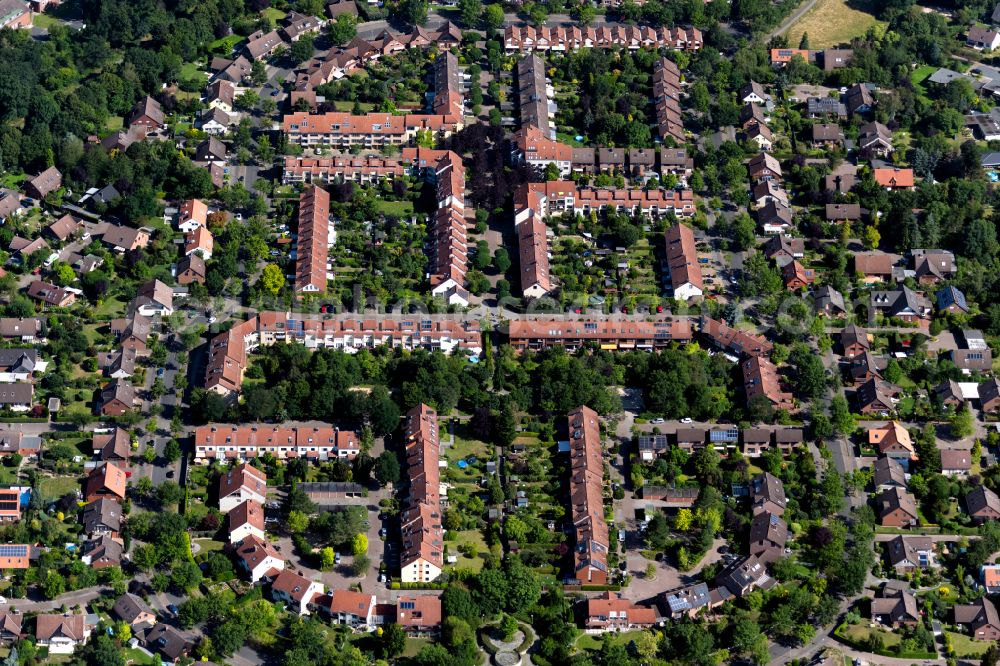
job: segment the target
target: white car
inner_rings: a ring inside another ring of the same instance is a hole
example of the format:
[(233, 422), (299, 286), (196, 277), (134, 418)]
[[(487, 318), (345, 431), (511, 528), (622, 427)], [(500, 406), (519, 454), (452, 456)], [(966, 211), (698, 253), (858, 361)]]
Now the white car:
[(679, 421), (683, 424), (690, 424), (694, 421), (691, 418), (687, 417), (683, 418)]
[(655, 424), (661, 424), (665, 423), (665, 419), (661, 418), (655, 418), (650, 421), (650, 423)]
[(207, 321), (209, 325), (210, 324), (214, 324), (217, 320), (217, 317), (213, 315), (214, 316), (210, 316)]
[(6, 598), (1, 596), (0, 597), (0, 604), (6, 604), (8, 603)]

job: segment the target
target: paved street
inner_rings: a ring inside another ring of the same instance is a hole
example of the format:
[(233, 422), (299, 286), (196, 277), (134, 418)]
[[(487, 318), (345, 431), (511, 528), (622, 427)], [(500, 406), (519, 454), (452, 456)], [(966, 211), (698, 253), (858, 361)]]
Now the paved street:
[(93, 587), (66, 593), (52, 600), (36, 599), (20, 599), (8, 598), (4, 610), (16, 610), (23, 613), (34, 612), (48, 612), (59, 609), (64, 605), (71, 608), (80, 605), (86, 605), (98, 598), (113, 592), (99, 587)]

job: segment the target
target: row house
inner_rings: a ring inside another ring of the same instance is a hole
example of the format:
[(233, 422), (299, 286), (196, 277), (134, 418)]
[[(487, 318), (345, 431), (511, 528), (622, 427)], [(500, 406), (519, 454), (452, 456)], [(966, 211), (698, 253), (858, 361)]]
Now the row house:
[(763, 337), (753, 335), (739, 329), (734, 328), (723, 322), (707, 317), (702, 317), (700, 331), (711, 342), (719, 348), (736, 356), (746, 355), (751, 356), (769, 356), (774, 346)]
[(460, 156), (448, 150), (437, 164), (435, 175), (438, 207), (431, 220), (428, 231), (429, 272), (428, 277), (432, 295), (442, 297), (451, 305), (469, 306), (469, 294), (465, 288), (465, 276), (468, 270), (468, 247), (465, 199), (465, 170)]
[(655, 609), (637, 605), (630, 601), (622, 598), (619, 593), (605, 592), (598, 596), (581, 602), (584, 607), (584, 629), (587, 634), (600, 634), (608, 632), (619, 632), (634, 631), (652, 628), (657, 622), (657, 613)]
[(599, 212), (613, 208), (618, 214), (640, 214), (653, 218), (671, 213), (678, 217), (692, 217), (696, 209), (691, 189), (674, 190), (654, 189), (647, 190), (623, 188), (606, 189), (602, 188), (580, 188), (575, 195), (574, 212), (587, 217), (592, 211)]
[(408, 165), (401, 159), (376, 156), (322, 156), (318, 157), (284, 156), (282, 179), (284, 184), (305, 183), (341, 183), (352, 182), (364, 185), (402, 177), (409, 172)]
[(762, 428), (748, 428), (743, 430), (742, 434), (743, 454), (747, 457), (758, 457), (768, 450), (775, 449), (786, 455), (805, 442), (803, 431), (799, 428), (783, 427), (773, 430)]
[(434, 92), (430, 107), (431, 113), (444, 117), (461, 119), (465, 115), (464, 106), (464, 76), (461, 70), (457, 56), (449, 50), (444, 50), (435, 60), (433, 71), (434, 81)]
[(360, 69), (366, 64), (410, 48), (422, 48), (435, 43), (442, 53), (461, 43), (463, 33), (453, 24), (447, 21), (439, 32), (431, 33), (418, 26), (410, 34), (394, 34), (384, 29), (379, 35), (371, 39), (356, 37), (345, 47), (331, 49), (324, 59), (314, 59), (309, 61), (296, 72), (295, 92), (308, 92), (319, 86), (345, 77)]
[(206, 366), (205, 385), (206, 389), (226, 398), (234, 397), (240, 391), (247, 364), (247, 352), (256, 348), (258, 339), (257, 326), (257, 318), (253, 318), (217, 335), (209, 342), (208, 355)]
[(523, 164), (529, 166), (539, 174), (544, 174), (550, 164), (554, 164), (557, 168), (561, 177), (567, 177), (573, 169), (574, 163), (574, 149), (567, 144), (552, 139), (541, 129), (532, 124), (527, 124), (514, 133), (511, 139), (511, 161), (515, 164)]
[(746, 399), (749, 404), (758, 399), (765, 399), (774, 409), (792, 409), (795, 405), (795, 400), (793, 394), (782, 391), (776, 366), (767, 358), (760, 356), (751, 356), (742, 362), (742, 370)]
[(342, 112), (329, 112), (318, 114), (295, 112), (283, 116), (283, 129), (290, 142), (305, 148), (318, 146), (348, 149), (353, 147), (371, 150), (380, 150), (391, 145), (403, 145), (409, 142), (420, 132), (429, 131), (437, 138), (444, 138), (461, 128), (462, 121), (460, 117), (420, 114), (396, 115), (385, 113), (371, 113), (363, 115), (354, 115)]
[[(685, 181), (692, 175), (694, 167), (694, 161), (683, 148), (675, 148), (661, 147), (658, 152), (651, 149), (633, 149), (629, 151), (629, 167), (628, 171), (632, 177), (645, 179), (648, 174), (648, 165), (652, 162), (654, 171), (662, 177), (669, 174), (674, 175)], [(659, 159), (658, 169), (656, 165), (657, 155)], [(654, 157), (650, 163), (650, 153)]]
[[(221, 424), (209, 424), (195, 429), (195, 463), (208, 463), (217, 459), (243, 462), (269, 454), (280, 460), (298, 458), (321, 461), (354, 459), (360, 451), (360, 440), (357, 433), (332, 426), (314, 427), (286, 427), (278, 425), (260, 424), (233, 426)], [(266, 476), (249, 466), (243, 466), (222, 476), (219, 487), (229, 489), (226, 498), (220, 497), (220, 507), (225, 511), (233, 509), (232, 504), (238, 504), (249, 499), (262, 503), (260, 496), (266, 496)]]
[(302, 192), (299, 202), (298, 223), (298, 236), (296, 250), (295, 290), (299, 293), (321, 293), (326, 291), (328, 276), (328, 255), (330, 235), (330, 197), (328, 191), (314, 185)]
[(219, 492), (218, 492), (220, 512), (227, 513), (241, 503), (250, 499), (262, 504), (266, 502), (267, 488), (267, 476), (261, 471), (246, 463), (242, 463), (222, 474), (219, 479)]
[(254, 537), (262, 540), (266, 538), (263, 505), (253, 500), (246, 500), (232, 508), (226, 515), (226, 519), (229, 537), (229, 544), (233, 546), (242, 543), (246, 538)]
[(586, 48), (610, 48), (621, 47), (634, 50), (641, 48), (664, 48), (694, 51), (703, 47), (703, 37), (700, 30), (693, 27), (657, 28), (627, 25), (605, 25), (597, 27), (560, 26), (556, 27), (507, 25), (504, 32), (504, 45), (507, 53), (528, 53), (534, 51), (566, 52)]
[(672, 295), (675, 300), (686, 302), (703, 294), (703, 284), (702, 273), (698, 258), (693, 229), (683, 224), (678, 223), (671, 226), (665, 233), (666, 264)]
[(606, 319), (594, 319), (570, 320), (554, 318), (550, 319), (537, 318), (527, 319), (511, 319), (508, 324), (508, 339), (511, 346), (518, 352), (529, 350), (534, 351), (559, 346), (573, 352), (589, 344), (596, 344), (605, 350), (651, 350), (665, 348), (674, 343), (688, 342), (693, 338), (690, 320), (684, 318), (641, 321)]
[(325, 317), (266, 311), (258, 315), (254, 324), (255, 336), (261, 345), (267, 346), (278, 343), (296, 342), (310, 348), (325, 348), (342, 349), (350, 353), (360, 350), (386, 346), (408, 350), (423, 349), (448, 353), (460, 351), (478, 355), (482, 350), (480, 322), (473, 318), (436, 318), (400, 315), (371, 317), (348, 314), (336, 317)]
[(539, 215), (533, 215), (530, 219), (517, 225), (515, 230), (518, 238), (518, 248), (520, 260), (520, 285), (523, 296), (527, 299), (541, 298), (554, 290), (555, 286), (550, 274), (548, 232), (548, 228)]
[(530, 54), (519, 60), (516, 67), (517, 79), (517, 94), (522, 127), (532, 126), (538, 129), (545, 138), (552, 138), (552, 130), (550, 119), (556, 110), (554, 101), (554, 91), (545, 74), (545, 63), (538, 55)]
[(255, 535), (251, 534), (234, 547), (233, 551), (238, 568), (249, 576), (251, 583), (256, 583), (260, 581), (273, 581), (285, 567), (285, 561), (277, 550), (270, 542)]
[(401, 583), (432, 582), (440, 577), (443, 567), (443, 537), (442, 492), (439, 473), (439, 425), (437, 412), (425, 404), (420, 404), (407, 413), (404, 423), (404, 439), (405, 457), (409, 488), (401, 515), (402, 551), (400, 557)]
[(684, 143), (686, 139), (681, 114), (680, 100), (681, 94), (681, 74), (677, 64), (665, 57), (656, 62), (652, 76), (653, 92), (653, 102), (656, 114), (658, 132), (662, 139), (671, 138), (678, 143)]
[(571, 504), (570, 516), (575, 534), (573, 577), (579, 584), (605, 585), (609, 583), (608, 552), (610, 545), (609, 529), (605, 519), (603, 497), (604, 479), (603, 450), (597, 413), (588, 407), (582, 406), (567, 414), (569, 437), (570, 475), (569, 485)]
[(274, 600), (284, 604), (299, 615), (308, 615), (315, 599), (323, 594), (324, 588), (322, 583), (311, 580), (296, 572), (284, 568), (273, 580), (271, 586), (271, 595)]

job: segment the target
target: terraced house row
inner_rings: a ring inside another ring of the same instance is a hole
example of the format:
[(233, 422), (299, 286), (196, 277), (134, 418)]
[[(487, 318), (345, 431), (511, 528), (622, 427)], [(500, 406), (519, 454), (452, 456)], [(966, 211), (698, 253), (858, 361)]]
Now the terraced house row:
[(609, 582), (608, 562), (609, 530), (604, 514), (603, 492), (604, 482), (604, 466), (598, 414), (587, 406), (581, 406), (568, 414), (570, 469), (570, 514), (575, 534), (574, 561), (574, 577), (581, 584), (604, 585)]
[(703, 44), (703, 36), (699, 29), (692, 27), (657, 28), (628, 25), (589, 27), (567, 26), (545, 27), (507, 25), (504, 32), (504, 43), (507, 53), (526, 53), (534, 51), (547, 51), (560, 52), (573, 51), (583, 48), (612, 48), (621, 47), (630, 49), (649, 48), (666, 48), (692, 51), (699, 50)]
[(332, 426), (320, 427), (287, 427), (279, 425), (257, 424), (236, 426), (227, 424), (209, 424), (195, 429), (195, 462), (206, 464), (218, 459), (227, 461), (234, 460), (244, 462), (269, 454), (278, 459), (304, 458), (321, 461), (340, 459), (353, 459), (360, 451), (360, 438), (356, 432), (343, 430)]
[(444, 562), (443, 551), (443, 517), (441, 503), (441, 486), (439, 474), (439, 455), (438, 416), (435, 410), (423, 403), (407, 412), (404, 425), (406, 470), (409, 481), (409, 489), (405, 507), (401, 515), (402, 550), (401, 557), (401, 583), (433, 582), (441, 575)]
[(655, 218), (670, 213), (678, 217), (692, 217), (696, 209), (691, 189), (656, 189), (579, 187), (576, 183), (569, 181), (550, 181), (522, 185), (515, 194), (515, 222), (519, 223), (532, 215), (553, 215), (569, 212), (588, 217), (592, 211), (599, 214), (611, 210), (621, 214), (640, 214)]
[(395, 115), (387, 113), (372, 113), (361, 115), (339, 112), (329, 112), (318, 114), (296, 112), (283, 116), (283, 129), (289, 142), (305, 147), (333, 147), (347, 149), (354, 147), (379, 151), (390, 145), (403, 145), (413, 140), (419, 131), (431, 131), (436, 138), (444, 138), (463, 127), (463, 118), (442, 115), (422, 114)]
[(462, 33), (454, 24), (447, 22), (438, 32), (430, 32), (419, 26), (410, 33), (395, 33), (385, 30), (373, 39), (364, 39), (358, 36), (345, 47), (331, 49), (325, 57), (310, 59), (296, 73), (295, 89), (292, 94), (293, 103), (299, 97), (315, 102), (314, 87), (338, 80), (359, 70), (366, 64), (411, 48), (424, 48), (434, 43), (442, 52), (461, 43)]
[(322, 182), (327, 183), (352, 182), (363, 184), (405, 176), (420, 178), (433, 173), (436, 166), (447, 151), (437, 150), (420, 147), (406, 147), (402, 149), (400, 157), (387, 157), (376, 155), (358, 156), (348, 155), (336, 155), (309, 157), (297, 156), (285, 156), (282, 177), (285, 184)]
[(377, 318), (364, 318), (354, 315), (332, 317), (266, 311), (215, 336), (210, 343), (205, 388), (225, 397), (233, 397), (240, 391), (249, 353), (262, 346), (284, 343), (298, 343), (310, 348), (334, 348), (350, 352), (387, 345), (410, 350), (419, 348), (449, 353), (459, 350), (477, 354), (482, 352), (481, 332), (478, 320), (470, 318), (451, 319), (401, 316), (381, 316)]

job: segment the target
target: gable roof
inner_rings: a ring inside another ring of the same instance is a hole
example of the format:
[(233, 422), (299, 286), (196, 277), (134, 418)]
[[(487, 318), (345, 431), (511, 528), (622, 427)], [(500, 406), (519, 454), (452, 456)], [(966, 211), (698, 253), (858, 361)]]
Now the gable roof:
[(267, 475), (246, 462), (236, 467), (222, 474), (219, 480), (219, 496), (220, 500), (229, 496), (245, 488), (262, 496), (267, 496)]
[(125, 471), (112, 462), (106, 462), (90, 472), (85, 483), (85, 497), (104, 491), (110, 492), (118, 497), (124, 498), (126, 494), (127, 477)]
[(81, 515), (81, 522), (84, 528), (84, 532), (89, 534), (95, 531), (100, 527), (105, 527), (114, 532), (121, 531), (122, 515), (122, 507), (116, 500), (109, 498), (101, 498), (86, 505)]
[(43, 614), (36, 617), (36, 639), (44, 641), (48, 641), (57, 636), (64, 637), (81, 644), (86, 638), (85, 615), (69, 615)]
[(130, 593), (124, 593), (116, 602), (113, 608), (113, 612), (121, 619), (127, 623), (131, 624), (141, 615), (146, 613), (153, 614), (153, 611), (143, 599), (137, 595)]
[(971, 490), (966, 496), (966, 505), (970, 515), (975, 515), (980, 512), (986, 510), (994, 511), (1000, 515), (1000, 496), (985, 486), (979, 485)]

